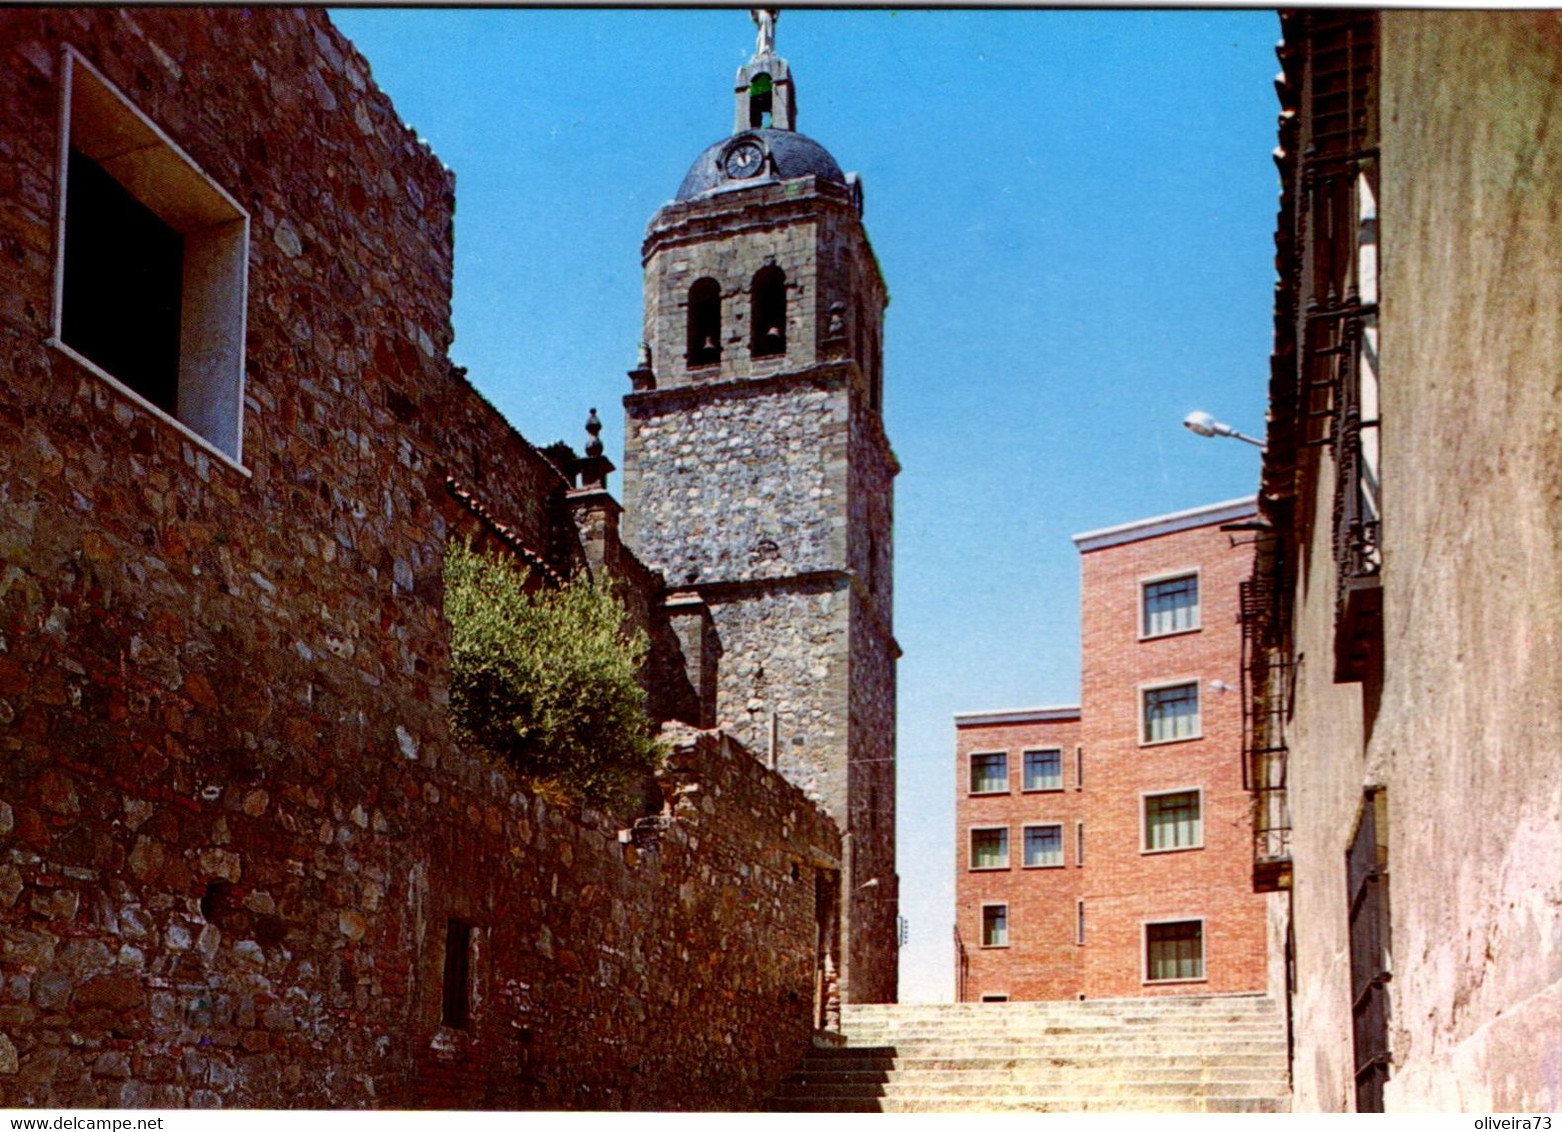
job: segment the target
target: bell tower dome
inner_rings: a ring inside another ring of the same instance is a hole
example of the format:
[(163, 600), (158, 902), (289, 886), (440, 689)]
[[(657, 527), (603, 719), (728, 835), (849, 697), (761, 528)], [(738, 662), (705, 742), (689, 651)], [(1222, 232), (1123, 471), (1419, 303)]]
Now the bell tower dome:
[(882, 327), (888, 295), (862, 221), (862, 187), (823, 146), (797, 131), (797, 95), (790, 66), (775, 53), (776, 11), (755, 10), (758, 33), (754, 56), (736, 74), (734, 131), (696, 157), (673, 199), (652, 218), (643, 244), (645, 332), (626, 405), (623, 535), (643, 562), (664, 574), (670, 611), (707, 610), (718, 653), (705, 723), (722, 726), (820, 803), (846, 833), (842, 873), (843, 997), (854, 1002), (894, 1001), (897, 987), (898, 885), (895, 870), (895, 664), (892, 607), (892, 481), (899, 469), (883, 428)]

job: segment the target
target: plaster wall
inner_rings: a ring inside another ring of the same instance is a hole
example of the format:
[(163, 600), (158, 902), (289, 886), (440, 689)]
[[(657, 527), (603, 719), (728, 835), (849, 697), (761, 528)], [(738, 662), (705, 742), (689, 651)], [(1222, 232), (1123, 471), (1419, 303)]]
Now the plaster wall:
[(1385, 1093), (1389, 1109), (1552, 1112), (1562, 1106), (1562, 747), (1562, 383), (1562, 137), (1562, 19), (1555, 13), (1390, 13), (1382, 21), (1385, 619), (1386, 678), (1368, 763), (1389, 784), (1395, 1070)]

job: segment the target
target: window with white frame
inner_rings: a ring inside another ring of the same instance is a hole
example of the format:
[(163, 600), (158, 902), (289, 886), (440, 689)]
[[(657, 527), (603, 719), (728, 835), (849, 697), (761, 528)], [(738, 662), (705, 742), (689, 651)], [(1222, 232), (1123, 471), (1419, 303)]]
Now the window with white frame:
[(1204, 978), (1204, 927), (1202, 919), (1174, 922), (1150, 923), (1145, 925), (1146, 967), (1146, 982), (1197, 980)]
[(1023, 788), (1027, 791), (1058, 791), (1063, 789), (1062, 749), (1039, 749), (1024, 751), (1023, 774)]
[(1199, 590), (1199, 575), (1195, 572), (1173, 577), (1146, 581), (1142, 586), (1142, 637), (1152, 637), (1190, 631), (1200, 628)]
[(1024, 866), (1028, 868), (1047, 867), (1059, 867), (1064, 866), (1063, 827), (1060, 823), (1040, 825), (1028, 825), (1024, 827)]
[(993, 793), (1007, 793), (1009, 789), (1007, 773), (1007, 752), (974, 753), (970, 757), (970, 792), (974, 794)]
[(1144, 852), (1153, 852), (1202, 847), (1201, 791), (1189, 790), (1151, 794), (1144, 796)]
[(1146, 688), (1142, 692), (1142, 740), (1145, 745), (1200, 737), (1201, 729), (1199, 703), (1199, 686), (1197, 680), (1182, 683)]
[(1007, 904), (986, 904), (981, 907), (982, 919), (981, 939), (983, 947), (1003, 947), (1008, 946)]
[(170, 139), (74, 50), (64, 54), (65, 127), (60, 146), (56, 278), (52, 345), (235, 465), (241, 461), (248, 214)]
[(970, 830), (970, 868), (974, 870), (985, 869), (1001, 869), (1009, 867), (1008, 844), (1008, 827), (983, 827)]

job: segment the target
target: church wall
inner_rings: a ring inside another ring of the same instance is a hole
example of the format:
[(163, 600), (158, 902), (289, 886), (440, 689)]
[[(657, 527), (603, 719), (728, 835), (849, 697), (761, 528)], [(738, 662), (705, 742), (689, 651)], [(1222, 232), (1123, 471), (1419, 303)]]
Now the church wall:
[(899, 914), (896, 851), (896, 774), (895, 769), (896, 663), (898, 652), (876, 595), (868, 598), (859, 582), (852, 587), (849, 686), (850, 731), (848, 765), (855, 901), (853, 922), (867, 929), (853, 934), (849, 988), (852, 1002), (889, 1002), (897, 1000)]
[[(809, 207), (813, 203), (797, 192), (795, 182), (742, 193), (742, 201), (720, 199), (673, 206), (654, 222), (646, 244), (645, 341), (651, 345), (654, 371), (662, 388), (736, 378), (760, 377), (816, 362), (819, 226)], [(786, 354), (751, 358), (751, 284), (756, 273), (771, 264), (786, 272)], [(695, 281), (707, 277), (716, 280), (721, 290), (721, 352), (719, 362), (691, 368), (686, 358), (689, 292)], [(742, 231), (747, 239), (714, 241), (702, 238), (716, 232)]]
[(711, 607), (721, 644), (717, 711), (718, 723), (767, 759), (773, 735), (777, 769), (845, 826), (849, 785), (843, 768), (849, 721), (848, 686), (849, 664), (848, 593), (840, 580), (820, 579), (765, 588), (727, 587), (704, 594)]
[(761, 382), (736, 382), (694, 390), (631, 394), (626, 400), (625, 538), (648, 566), (662, 572), (670, 586), (780, 577), (838, 567), (846, 553), (845, 488), (848, 432), (843, 369), (822, 367)]
[[(441, 567), (446, 538), (476, 521), (450, 489), (451, 478), (521, 545), (562, 573), (583, 560), (559, 476), (448, 364), (453, 177), (399, 122), (362, 61), (317, 10), (16, 9), (0, 15), (0, 96), (13, 110), (0, 141), (0, 683), (0, 1106), (756, 1108), (811, 1031), (816, 869), (840, 856), (829, 819), (737, 745), (689, 735), (663, 784), (673, 822), (621, 843), (636, 815), (565, 814), (449, 739)], [(71, 43), (249, 213), (242, 469), (50, 345), (63, 43)], [(441, 1021), (450, 921), (470, 929), (467, 1024)]]

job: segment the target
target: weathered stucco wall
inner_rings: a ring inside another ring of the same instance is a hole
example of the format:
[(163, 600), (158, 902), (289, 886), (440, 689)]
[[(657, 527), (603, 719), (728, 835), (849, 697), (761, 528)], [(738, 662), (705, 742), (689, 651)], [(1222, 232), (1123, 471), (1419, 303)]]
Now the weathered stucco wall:
[(1389, 786), (1395, 1071), (1385, 1098), (1392, 1109), (1553, 1112), (1562, 1105), (1562, 724), (1562, 350), (1562, 149), (1562, 17), (1549, 13), (1384, 13), (1382, 24), (1384, 513), (1386, 678), (1370, 756)]
[[(691, 734), (661, 792), (633, 813), (565, 815), (449, 740), (441, 562), (448, 533), (475, 520), (448, 488), (452, 477), (536, 559), (565, 572), (584, 556), (559, 477), (448, 365), (452, 178), (400, 123), (350, 47), (317, 11), (41, 9), (0, 14), (0, 96), (11, 109), (0, 151), (0, 615), (0, 1105), (755, 1108), (811, 1029), (818, 871), (832, 874), (840, 842), (827, 816), (737, 746)], [(76, 47), (250, 213), (243, 471), (50, 345), (63, 43)], [(441, 1021), (447, 922), (471, 927), (470, 1017), (464, 1026)], [(672, 820), (653, 847), (654, 819), (626, 847), (618, 832), (665, 802)]]
[(1382, 663), (1361, 683), (1333, 683), (1335, 563), (1330, 546), (1335, 467), (1319, 448), (1306, 454), (1300, 481), (1315, 484), (1297, 526), (1303, 546), (1295, 604), (1296, 710), (1289, 726), (1295, 950), (1295, 1110), (1350, 1110), (1355, 1106), (1345, 857), (1368, 786), (1385, 790), (1389, 953), (1387, 1110), (1547, 1112), (1562, 1104), (1562, 774), (1556, 757), (1562, 745), (1562, 448), (1558, 441), (1562, 328), (1562, 216), (1558, 209), (1562, 151), (1554, 126), (1562, 107), (1562, 23), (1554, 13), (1387, 13), (1379, 16), (1377, 115), (1380, 133), (1382, 564)]

